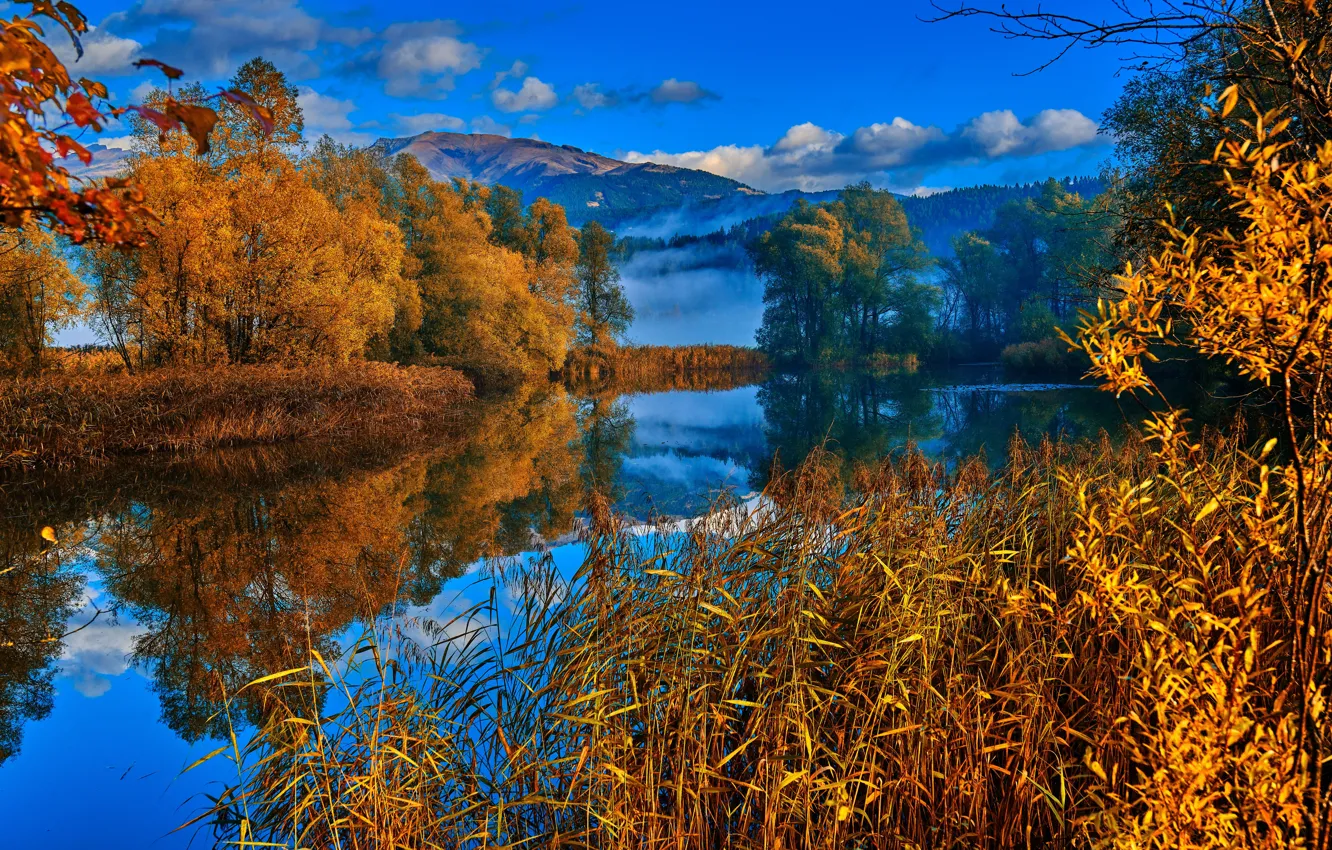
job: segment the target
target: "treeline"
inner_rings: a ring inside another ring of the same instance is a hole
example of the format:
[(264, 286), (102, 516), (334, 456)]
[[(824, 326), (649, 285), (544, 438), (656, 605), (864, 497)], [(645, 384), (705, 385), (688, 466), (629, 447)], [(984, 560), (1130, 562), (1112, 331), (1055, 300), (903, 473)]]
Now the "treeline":
[[(436, 182), (414, 157), (387, 159), (323, 139), (307, 150), (297, 91), (271, 63), (257, 58), (241, 68), (230, 84), (268, 110), (271, 127), (251, 111), (224, 102), (206, 148), (180, 130), (166, 132), (142, 117), (133, 121), (134, 151), (126, 178), (156, 217), (150, 235), (136, 248), (101, 245), (64, 252), (47, 233), (33, 228), (0, 234), (0, 366), (9, 372), (40, 373), (53, 331), (78, 320), (92, 325), (132, 374), (160, 368), (279, 363), (289, 365), (374, 360), (454, 366), (484, 381), (509, 383), (557, 374), (574, 345), (614, 346), (632, 317), (607, 254), (614, 238), (593, 222), (581, 232), (569, 226), (563, 208), (541, 199), (525, 207), (517, 191), (459, 180)], [(181, 103), (204, 103), (207, 94), (196, 84), (174, 94)], [(160, 91), (147, 99), (150, 107), (168, 96)]]
[(1057, 338), (1057, 324), (1071, 320), (1095, 291), (1108, 266), (1112, 223), (1104, 205), (1069, 191), (1064, 183), (1053, 179), (1041, 185), (1039, 195), (1007, 201), (994, 212), (991, 227), (954, 236), (948, 256), (930, 255), (904, 207), (891, 193), (862, 184), (846, 188), (835, 201), (814, 205), (802, 202), (749, 245), (749, 256), (765, 284), (763, 325), (759, 333), (760, 346), (776, 361), (806, 365), (836, 363), (863, 365), (888, 358), (916, 357), (937, 362), (992, 360), (1005, 351), (1005, 360), (1023, 369), (1068, 368), (1067, 345)]

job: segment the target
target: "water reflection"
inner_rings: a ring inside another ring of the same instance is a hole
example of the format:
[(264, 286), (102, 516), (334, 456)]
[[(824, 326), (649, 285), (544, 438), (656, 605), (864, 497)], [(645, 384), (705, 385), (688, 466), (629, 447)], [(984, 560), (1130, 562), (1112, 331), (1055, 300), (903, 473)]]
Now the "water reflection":
[[(745, 495), (764, 486), (774, 464), (795, 465), (815, 446), (827, 444), (849, 469), (913, 440), (935, 456), (956, 457), (984, 449), (997, 460), (1014, 428), (1079, 436), (1122, 420), (1110, 398), (1087, 389), (999, 386), (990, 373), (865, 375), (833, 373), (774, 376), (761, 386), (682, 389), (619, 395), (608, 389), (530, 391), (480, 405), (455, 435), (409, 450), (380, 446), (294, 447), (222, 454), (177, 462), (139, 462), (100, 469), (75, 479), (28, 482), (0, 488), (0, 765), (0, 793), (34, 784), (44, 768), (39, 760), (16, 756), (25, 725), (43, 722), (69, 741), (68, 770), (87, 770), (75, 748), (87, 738), (51, 707), (102, 698), (113, 689), (142, 689), (157, 711), (132, 715), (117, 733), (134, 742), (157, 740), (163, 726), (187, 743), (221, 736), (225, 698), (255, 678), (304, 664), (311, 647), (330, 655), (360, 623), (391, 611), (444, 611), (459, 578), (483, 558), (518, 554), (572, 538), (586, 494), (599, 490), (629, 515), (697, 515), (722, 488)], [(233, 721), (256, 720), (265, 710), (265, 691), (251, 687), (231, 707)], [(159, 838), (161, 829), (126, 838), (129, 847)], [(54, 526), (58, 543), (42, 540), (41, 526)], [(171, 762), (154, 768), (173, 777), (183, 765)], [(105, 787), (89, 775), (89, 794), (105, 793)], [(143, 807), (164, 805), (145, 796)]]

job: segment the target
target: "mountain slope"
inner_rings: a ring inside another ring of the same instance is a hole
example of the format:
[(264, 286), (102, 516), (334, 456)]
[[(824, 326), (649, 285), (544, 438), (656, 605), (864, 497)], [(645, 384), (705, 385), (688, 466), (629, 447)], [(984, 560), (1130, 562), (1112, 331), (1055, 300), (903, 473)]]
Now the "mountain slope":
[(406, 138), (380, 139), (372, 147), (386, 157), (408, 152), (419, 160), (436, 179), (463, 178), (490, 184), (501, 184), (521, 192), (527, 203), (542, 196), (565, 207), (571, 221), (577, 225), (591, 218), (614, 218), (621, 214), (743, 196), (764, 194), (733, 180), (706, 172), (650, 163), (626, 163), (569, 146), (559, 146), (531, 139), (512, 139), (494, 135), (429, 132)]

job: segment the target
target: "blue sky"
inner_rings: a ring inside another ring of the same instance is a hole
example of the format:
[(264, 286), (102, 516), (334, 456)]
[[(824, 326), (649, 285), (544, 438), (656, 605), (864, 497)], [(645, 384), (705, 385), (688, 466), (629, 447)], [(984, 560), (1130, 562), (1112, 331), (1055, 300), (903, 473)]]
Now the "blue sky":
[[(107, 81), (119, 99), (134, 98), (154, 77), (128, 68), (134, 58), (149, 56), (183, 67), (189, 78), (219, 84), (254, 54), (271, 59), (301, 87), (309, 130), (358, 144), (427, 130), (486, 131), (539, 138), (627, 159), (651, 159), (717, 171), (766, 190), (835, 188), (857, 178), (904, 190), (1093, 173), (1111, 154), (1096, 125), (1123, 85), (1114, 53), (1077, 51), (1044, 73), (1015, 77), (1048, 59), (1050, 46), (1003, 39), (977, 20), (928, 24), (929, 0), (788, 4), (678, 0), (670, 5), (579, 2), (548, 4), (509, 0), (465, 4), (320, 2), (293, 0), (143, 0), (79, 4), (97, 28), (86, 40), (87, 53), (77, 71)], [(1066, 0), (1084, 13), (1104, 0)]]

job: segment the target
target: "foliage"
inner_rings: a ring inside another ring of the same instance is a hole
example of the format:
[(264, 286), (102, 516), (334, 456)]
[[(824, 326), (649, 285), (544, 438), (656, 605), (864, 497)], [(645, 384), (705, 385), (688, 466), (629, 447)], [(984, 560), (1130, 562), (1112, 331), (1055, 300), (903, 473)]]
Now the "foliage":
[(751, 247), (756, 272), (765, 280), (763, 325), (758, 334), (759, 344), (775, 361), (808, 364), (845, 360), (859, 361), (881, 352), (900, 354), (925, 352), (931, 344), (932, 315), (937, 289), (918, 280), (916, 275), (929, 264), (924, 249), (909, 226), (900, 206), (890, 193), (859, 184), (845, 188), (834, 202), (812, 206), (802, 201)]
[(615, 348), (633, 320), (633, 311), (619, 282), (619, 272), (612, 259), (612, 252), (615, 242), (615, 236), (594, 220), (583, 227), (579, 235), (579, 255), (577, 273), (579, 283), (578, 304), (577, 340), (580, 345), (595, 351)]
[[(941, 328), (958, 333), (969, 357), (990, 357), (1001, 344), (1037, 343), (1054, 337), (1054, 324), (1071, 316), (1101, 285), (1108, 259), (1111, 219), (1103, 204), (1073, 195), (1060, 183), (1053, 180), (1045, 182), (1038, 197), (1007, 203), (997, 211), (992, 229), (961, 234), (953, 239), (953, 256), (942, 260), (943, 307), (938, 317)], [(1034, 325), (1043, 323), (1049, 326), (1039, 331)]]
[(84, 283), (71, 272), (55, 238), (35, 225), (31, 225), (20, 231), (0, 231), (0, 372), (40, 372), (45, 364), (53, 330), (69, 325), (81, 312), (85, 291)]

